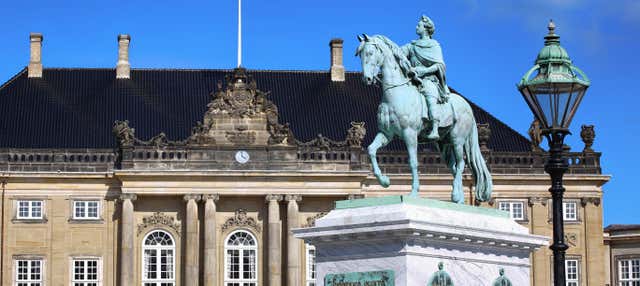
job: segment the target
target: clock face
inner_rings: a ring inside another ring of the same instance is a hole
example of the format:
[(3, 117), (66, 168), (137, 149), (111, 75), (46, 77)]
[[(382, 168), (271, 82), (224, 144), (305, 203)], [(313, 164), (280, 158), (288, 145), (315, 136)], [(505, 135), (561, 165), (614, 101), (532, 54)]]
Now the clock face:
[(242, 150), (235, 153), (235, 160), (239, 163), (244, 164), (248, 162), (250, 158), (249, 153), (246, 151)]

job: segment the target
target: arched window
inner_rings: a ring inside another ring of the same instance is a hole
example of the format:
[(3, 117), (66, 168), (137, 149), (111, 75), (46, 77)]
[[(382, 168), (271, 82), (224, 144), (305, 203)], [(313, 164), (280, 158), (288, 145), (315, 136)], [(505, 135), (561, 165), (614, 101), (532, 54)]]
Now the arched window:
[(258, 267), (257, 261), (257, 241), (251, 233), (243, 230), (239, 230), (231, 233), (227, 238), (225, 242), (225, 271), (224, 286), (257, 286), (257, 279), (258, 275), (257, 271)]
[(175, 244), (173, 238), (168, 232), (160, 230), (155, 230), (147, 234), (144, 239), (142, 249), (143, 249), (142, 272), (142, 286), (171, 286), (175, 285)]

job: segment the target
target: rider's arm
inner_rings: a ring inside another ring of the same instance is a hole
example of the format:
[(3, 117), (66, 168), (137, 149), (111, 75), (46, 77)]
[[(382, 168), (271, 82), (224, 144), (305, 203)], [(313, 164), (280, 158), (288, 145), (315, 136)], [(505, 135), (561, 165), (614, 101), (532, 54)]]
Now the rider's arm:
[(417, 74), (417, 76), (421, 78), (432, 74), (436, 73), (438, 69), (436, 65), (437, 64), (435, 64), (428, 67), (422, 66), (415, 67), (415, 71)]

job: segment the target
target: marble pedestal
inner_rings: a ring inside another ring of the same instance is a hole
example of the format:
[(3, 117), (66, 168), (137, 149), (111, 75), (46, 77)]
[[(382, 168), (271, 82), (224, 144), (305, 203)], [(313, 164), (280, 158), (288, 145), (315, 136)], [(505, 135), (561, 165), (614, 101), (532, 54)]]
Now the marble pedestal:
[[(367, 285), (426, 286), (438, 270), (438, 264), (442, 262), (443, 268), (456, 286), (491, 286), (499, 276), (500, 269), (504, 269), (504, 275), (516, 286), (530, 286), (530, 253), (548, 243), (548, 237), (529, 234), (528, 229), (511, 220), (507, 212), (491, 209), (456, 204), (434, 200), (403, 196), (390, 196), (336, 202), (336, 208), (322, 218), (317, 220), (314, 227), (293, 230), (295, 236), (316, 247), (316, 256), (318, 285), (325, 286), (356, 285)], [(365, 277), (389, 270), (393, 272), (394, 284), (376, 282), (350, 284), (354, 276)], [(325, 283), (325, 278), (341, 277), (346, 283)]]

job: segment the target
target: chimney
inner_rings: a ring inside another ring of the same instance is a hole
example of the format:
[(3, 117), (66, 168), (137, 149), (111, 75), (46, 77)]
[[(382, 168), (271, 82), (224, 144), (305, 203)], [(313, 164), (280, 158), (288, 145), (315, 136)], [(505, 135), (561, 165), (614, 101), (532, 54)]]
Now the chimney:
[(129, 79), (130, 77), (129, 49), (129, 44), (131, 39), (128, 34), (119, 34), (118, 37), (118, 60), (116, 70), (116, 79)]
[(331, 81), (337, 81), (341, 82), (345, 81), (345, 70), (343, 64), (343, 39), (335, 38), (330, 41), (331, 55), (331, 69), (330, 67), (331, 75)]
[(30, 33), (30, 61), (28, 67), (28, 78), (42, 78), (42, 74), (43, 68), (41, 58), (43, 35), (40, 33)]

